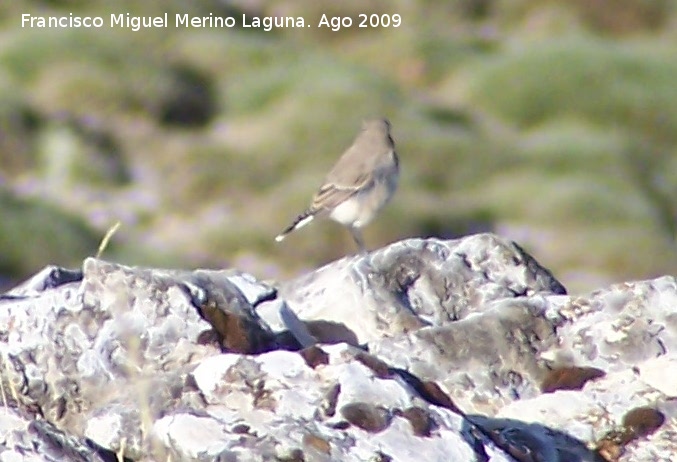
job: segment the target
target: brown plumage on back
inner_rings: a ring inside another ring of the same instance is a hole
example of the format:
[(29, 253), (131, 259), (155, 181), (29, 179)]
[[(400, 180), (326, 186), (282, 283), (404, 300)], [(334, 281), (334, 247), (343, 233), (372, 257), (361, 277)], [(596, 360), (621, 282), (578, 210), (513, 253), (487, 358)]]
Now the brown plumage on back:
[(275, 239), (280, 242), (291, 232), (309, 223), (314, 217), (327, 215), (348, 228), (361, 251), (365, 250), (359, 229), (369, 223), (389, 200), (395, 192), (399, 175), (399, 163), (390, 132), (390, 124), (385, 118), (363, 121), (362, 129), (348, 150), (342, 155), (326, 177), (324, 182), (314, 197), (310, 207)]

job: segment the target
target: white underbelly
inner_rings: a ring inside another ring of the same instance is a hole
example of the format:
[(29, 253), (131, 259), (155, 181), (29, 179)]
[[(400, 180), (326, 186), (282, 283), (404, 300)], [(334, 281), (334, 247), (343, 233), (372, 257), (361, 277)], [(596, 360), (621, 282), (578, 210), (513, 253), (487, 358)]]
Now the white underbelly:
[(333, 220), (342, 224), (345, 226), (354, 226), (355, 222), (359, 220), (361, 214), (362, 202), (358, 196), (354, 196), (343, 202), (333, 209), (329, 216)]
[(382, 182), (377, 184), (374, 188), (356, 194), (342, 203), (332, 210), (329, 216), (332, 220), (336, 221), (346, 226), (360, 228), (365, 226), (372, 221), (381, 209), (386, 205), (393, 193), (396, 186), (396, 182), (390, 183), (386, 182)]

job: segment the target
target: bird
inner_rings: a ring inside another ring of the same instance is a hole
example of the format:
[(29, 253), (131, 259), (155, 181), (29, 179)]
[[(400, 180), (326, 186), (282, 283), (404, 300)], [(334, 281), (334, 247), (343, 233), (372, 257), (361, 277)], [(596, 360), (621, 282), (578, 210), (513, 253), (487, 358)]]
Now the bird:
[(367, 252), (360, 229), (369, 224), (386, 204), (390, 201), (398, 186), (400, 166), (391, 132), (390, 122), (384, 118), (363, 120), (361, 129), (351, 145), (343, 154), (329, 172), (322, 185), (315, 194), (309, 207), (274, 239), (279, 242), (292, 232), (306, 225), (316, 218), (327, 217), (347, 227), (361, 254)]

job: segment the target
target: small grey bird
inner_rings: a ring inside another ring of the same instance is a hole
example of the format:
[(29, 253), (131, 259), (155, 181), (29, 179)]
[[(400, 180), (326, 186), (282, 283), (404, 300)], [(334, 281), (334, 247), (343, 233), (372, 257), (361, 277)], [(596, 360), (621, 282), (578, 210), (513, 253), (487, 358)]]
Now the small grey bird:
[(347, 227), (361, 252), (366, 252), (360, 229), (369, 223), (388, 202), (396, 191), (399, 175), (399, 161), (390, 132), (390, 122), (385, 119), (376, 119), (363, 121), (362, 129), (346, 152), (342, 155), (326, 177), (324, 182), (315, 195), (309, 208), (295, 219), (293, 223), (275, 238), (277, 242), (281, 241), (291, 232), (304, 226), (317, 217), (326, 216)]

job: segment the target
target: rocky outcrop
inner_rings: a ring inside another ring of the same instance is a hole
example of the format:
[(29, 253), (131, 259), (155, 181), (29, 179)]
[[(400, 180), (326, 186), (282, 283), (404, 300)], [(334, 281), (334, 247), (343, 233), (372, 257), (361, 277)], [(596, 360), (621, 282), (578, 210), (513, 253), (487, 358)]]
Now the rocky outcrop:
[(564, 287), (519, 246), (488, 233), (451, 241), (410, 239), (365, 255), (347, 257), (275, 288), (238, 271), (178, 271), (129, 267), (89, 258), (77, 272), (50, 266), (0, 298), (0, 358), (3, 406), (0, 422), (0, 460), (161, 460), (416, 461), (620, 461), (667, 460), (676, 452), (677, 382), (672, 371), (677, 363), (677, 280), (671, 277), (616, 285), (585, 296), (567, 296)]

